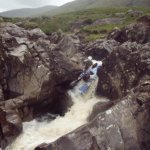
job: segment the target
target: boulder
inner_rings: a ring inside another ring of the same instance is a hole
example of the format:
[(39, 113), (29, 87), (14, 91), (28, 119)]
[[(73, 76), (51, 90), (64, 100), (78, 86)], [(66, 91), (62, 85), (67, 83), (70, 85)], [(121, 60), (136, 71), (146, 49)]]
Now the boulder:
[(131, 24), (125, 27), (120, 30), (121, 29), (114, 29), (112, 32), (108, 34), (107, 39), (113, 39), (121, 43), (127, 42), (127, 41), (140, 43), (142, 44), (146, 43), (150, 41), (150, 26), (148, 26), (142, 23), (138, 23), (134, 24)]
[(74, 35), (64, 35), (60, 42), (58, 44), (55, 50), (58, 51), (60, 51), (64, 53), (65, 55), (65, 56), (70, 58), (74, 56), (78, 51), (79, 53), (80, 45), (80, 41), (78, 37)]
[(137, 19), (137, 23), (138, 22), (145, 24), (146, 26), (150, 26), (150, 16), (148, 15), (143, 15), (145, 16), (141, 16), (141, 17)]
[(47, 37), (43, 31), (41, 29), (37, 28), (35, 29), (33, 29), (27, 32), (30, 39), (38, 40), (36, 39), (40, 38), (44, 38), (42, 39), (46, 38), (47, 38)]
[(113, 52), (107, 57), (103, 63), (103, 66), (98, 71), (99, 80), (97, 88), (97, 94), (105, 96), (112, 100), (115, 100), (121, 98), (126, 95), (130, 90), (138, 84), (143, 75), (149, 74), (150, 72), (149, 60), (150, 54), (150, 50), (149, 52), (150, 45), (149, 43), (141, 45), (142, 44), (138, 44), (135, 42), (127, 42), (115, 48)]
[(97, 40), (93, 42), (90, 42), (84, 46), (83, 50), (87, 56), (92, 56), (93, 58), (93, 59), (97, 60), (101, 60), (105, 58), (112, 52), (115, 47), (119, 45), (119, 43), (114, 40), (107, 40), (109, 41), (103, 40)]
[(107, 101), (109, 102), (98, 102), (98, 103), (94, 105), (93, 110), (89, 117), (88, 118), (89, 121), (92, 121), (98, 114), (107, 110), (115, 104), (111, 101)]
[(61, 40), (63, 36), (63, 34), (61, 30), (57, 31), (59, 32), (54, 32), (49, 35), (48, 36), (51, 42), (55, 44), (58, 44)]
[(0, 107), (0, 148), (4, 149), (7, 145), (10, 141), (11, 143), (12, 138), (15, 138), (22, 130), (22, 124), (21, 119), (17, 114), (10, 110), (6, 112), (4, 109), (3, 111)]

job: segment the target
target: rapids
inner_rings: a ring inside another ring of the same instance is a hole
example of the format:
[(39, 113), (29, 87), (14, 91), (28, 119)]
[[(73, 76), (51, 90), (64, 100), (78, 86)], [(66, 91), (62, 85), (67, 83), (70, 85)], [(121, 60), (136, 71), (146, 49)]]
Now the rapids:
[(98, 81), (97, 77), (92, 83), (87, 93), (86, 94), (81, 96), (79, 93), (79, 87), (83, 84), (82, 82), (84, 81), (80, 81), (78, 85), (72, 90), (68, 92), (71, 97), (74, 104), (72, 106), (64, 116), (59, 116), (54, 120), (51, 121), (45, 120), (41, 122), (35, 119), (29, 122), (24, 122), (23, 125), (23, 130), (22, 134), (15, 139), (12, 144), (11, 144), (5, 149), (8, 150), (32, 150), (37, 146), (42, 143), (49, 143), (54, 141), (60, 137), (87, 123), (87, 119), (90, 114), (92, 111), (94, 104), (95, 104), (99, 101), (106, 101), (106, 99), (102, 98), (97, 98), (94, 93)]

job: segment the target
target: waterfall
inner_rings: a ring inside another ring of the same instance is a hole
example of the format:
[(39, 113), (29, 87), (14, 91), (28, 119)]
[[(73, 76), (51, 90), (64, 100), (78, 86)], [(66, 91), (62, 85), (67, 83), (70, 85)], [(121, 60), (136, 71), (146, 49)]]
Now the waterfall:
[(80, 95), (79, 91), (79, 87), (83, 84), (81, 80), (76, 87), (68, 92), (69, 94), (72, 98), (74, 104), (72, 106), (67, 112), (64, 116), (58, 116), (55, 120), (51, 121), (43, 120), (45, 121), (39, 122), (39, 121), (35, 119), (29, 122), (24, 122), (23, 125), (23, 131), (20, 136), (18, 136), (14, 142), (6, 148), (8, 149), (6, 150), (32, 150), (37, 146), (42, 143), (49, 143), (54, 141), (60, 137), (68, 133), (81, 126), (82, 125), (87, 123), (87, 119), (90, 114), (92, 111), (94, 104), (95, 104), (99, 101), (106, 101), (106, 99), (98, 98), (95, 97), (94, 93), (97, 83), (98, 79), (97, 79), (93, 81), (94, 82), (90, 85), (89, 89), (86, 94), (82, 95)]

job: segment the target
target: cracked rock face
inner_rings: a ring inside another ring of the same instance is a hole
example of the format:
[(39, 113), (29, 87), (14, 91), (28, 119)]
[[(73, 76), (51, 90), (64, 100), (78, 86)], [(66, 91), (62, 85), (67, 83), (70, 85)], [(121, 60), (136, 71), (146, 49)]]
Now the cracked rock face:
[[(1, 25), (0, 30), (0, 91), (0, 138), (2, 142), (0, 142), (2, 148), (6, 146), (11, 140), (21, 132), (22, 128), (22, 121), (34, 119), (33, 118), (36, 114), (51, 110), (53, 108), (53, 112), (57, 113), (62, 114), (66, 111), (67, 106), (70, 105), (70, 100), (66, 92), (69, 87), (70, 82), (77, 78), (81, 70), (82, 69), (72, 62), (67, 58), (62, 50), (58, 51), (54, 50), (55, 46), (50, 42), (48, 37), (39, 29), (34, 29), (30, 31), (26, 30), (15, 25), (10, 23), (6, 23)], [(57, 96), (61, 96), (61, 103), (63, 103), (60, 108), (55, 109), (58, 102), (60, 102), (60, 97)]]

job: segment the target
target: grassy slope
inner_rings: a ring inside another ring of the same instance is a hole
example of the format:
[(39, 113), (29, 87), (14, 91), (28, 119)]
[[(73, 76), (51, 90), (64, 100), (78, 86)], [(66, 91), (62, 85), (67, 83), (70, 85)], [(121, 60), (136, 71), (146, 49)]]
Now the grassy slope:
[[(147, 7), (118, 7), (112, 8), (96, 8), (79, 11), (75, 12), (67, 13), (50, 17), (44, 17), (28, 19), (21, 19), (22, 23), (23, 21), (23, 25), (22, 26), (28, 29), (34, 28), (37, 27), (41, 28), (45, 33), (49, 33), (57, 31), (60, 29), (64, 32), (71, 32), (70, 29), (71, 25), (77, 21), (84, 21), (89, 19), (93, 22), (98, 19), (112, 17), (114, 17), (116, 13), (125, 12), (126, 12), (130, 9), (137, 10), (142, 10), (145, 14), (150, 13), (150, 11), (149, 7), (145, 8)], [(80, 28), (79, 31), (87, 35), (87, 40), (93, 40), (104, 37), (102, 31), (105, 31), (105, 34), (112, 30), (115, 27), (122, 27), (130, 23), (135, 22), (136, 18), (137, 17), (132, 17), (127, 14), (126, 14), (122, 23), (118, 24), (114, 24), (100, 25), (92, 26), (88, 25)], [(6, 21), (13, 21), (14, 23), (19, 21), (21, 20), (17, 18), (12, 20), (6, 19)]]
[(127, 6), (150, 6), (150, 0), (75, 0), (75, 1), (68, 3), (52, 11), (49, 11), (42, 15), (50, 16), (51, 15), (56, 15), (58, 14), (70, 12), (77, 11), (85, 9), (97, 8), (102, 7), (110, 7)]

